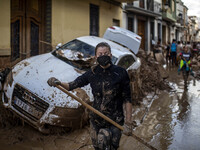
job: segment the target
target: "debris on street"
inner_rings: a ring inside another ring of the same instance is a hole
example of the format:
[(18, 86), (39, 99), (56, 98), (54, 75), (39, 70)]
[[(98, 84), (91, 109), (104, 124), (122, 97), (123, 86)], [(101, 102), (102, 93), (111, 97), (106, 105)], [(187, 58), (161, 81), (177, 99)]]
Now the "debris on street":
[(192, 60), (192, 66), (193, 70), (199, 70), (200, 68), (200, 55), (198, 56), (194, 56)]
[[(134, 102), (135, 103), (137, 104), (141, 102), (144, 97), (149, 93), (150, 93), (154, 92), (156, 95), (157, 90), (170, 90), (171, 88), (166, 80), (165, 80), (168, 76), (168, 74), (164, 69), (161, 64), (158, 63), (154, 58), (149, 55), (146, 54), (144, 50), (140, 49), (139, 53), (136, 55), (140, 58), (141, 62), (141, 66), (140, 69), (139, 74), (135, 74), (135, 72), (132, 73), (131, 70), (129, 71), (130, 79), (133, 80), (133, 78), (135, 79), (137, 84), (132, 91), (133, 91), (133, 94), (132, 94)], [(134, 76), (136, 77), (133, 77)]]

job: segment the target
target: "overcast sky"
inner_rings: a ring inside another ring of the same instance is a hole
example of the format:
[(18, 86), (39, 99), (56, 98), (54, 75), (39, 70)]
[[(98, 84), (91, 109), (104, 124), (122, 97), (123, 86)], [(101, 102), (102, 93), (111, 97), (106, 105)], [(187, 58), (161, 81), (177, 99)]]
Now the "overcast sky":
[(200, 0), (182, 0), (188, 9), (188, 16), (195, 16), (200, 17)]

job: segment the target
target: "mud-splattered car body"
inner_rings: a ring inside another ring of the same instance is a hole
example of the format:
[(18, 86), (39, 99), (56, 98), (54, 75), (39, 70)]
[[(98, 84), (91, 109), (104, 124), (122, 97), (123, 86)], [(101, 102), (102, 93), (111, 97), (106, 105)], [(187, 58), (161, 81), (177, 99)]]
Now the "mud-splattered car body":
[[(46, 126), (58, 126), (74, 128), (81, 127), (88, 118), (85, 109), (75, 100), (56, 88), (48, 86), (47, 81), (50, 77), (55, 77), (62, 81), (69, 82), (81, 75), (95, 63), (94, 58), (94, 50), (96, 45), (100, 42), (107, 42), (111, 46), (112, 56), (113, 54), (112, 62), (117, 65), (123, 66), (127, 69), (138, 69), (140, 66), (140, 61), (132, 51), (138, 52), (139, 47), (131, 50), (126, 47), (106, 39), (93, 36), (84, 36), (73, 40), (63, 45), (50, 53), (48, 53), (32, 57), (24, 60), (15, 65), (7, 76), (3, 86), (2, 100), (5, 107), (8, 108), (42, 132), (46, 132)], [(90, 85), (72, 91), (71, 92), (81, 98), (88, 103), (93, 101)], [(139, 45), (141, 39), (138, 35), (132, 34), (137, 37)], [(121, 30), (116, 27), (114, 29)], [(134, 38), (132, 36), (132, 40), (136, 40)]]

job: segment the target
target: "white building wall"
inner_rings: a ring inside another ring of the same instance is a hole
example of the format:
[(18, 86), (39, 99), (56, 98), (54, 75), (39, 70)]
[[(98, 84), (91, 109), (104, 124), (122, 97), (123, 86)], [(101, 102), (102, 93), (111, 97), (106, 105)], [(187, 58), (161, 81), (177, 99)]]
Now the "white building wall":
[(127, 14), (124, 10), (122, 16), (122, 28), (123, 28), (127, 29), (128, 27), (128, 19)]

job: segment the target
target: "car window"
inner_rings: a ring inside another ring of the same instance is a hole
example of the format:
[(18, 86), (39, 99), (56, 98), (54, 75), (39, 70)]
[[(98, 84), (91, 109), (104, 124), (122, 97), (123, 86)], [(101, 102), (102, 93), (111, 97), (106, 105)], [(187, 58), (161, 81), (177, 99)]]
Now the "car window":
[[(93, 64), (94, 66), (95, 59), (94, 61), (95, 51), (95, 47), (92, 46), (88, 44), (83, 42), (76, 39), (74, 40), (69, 42), (63, 45), (51, 53), (55, 56), (69, 64), (73, 66), (82, 70), (88, 70)], [(114, 65), (117, 61), (117, 58), (113, 56), (112, 57), (112, 62)]]
[(112, 55), (112, 59), (111, 60), (114, 65), (116, 63), (118, 59)]
[(95, 54), (95, 47), (92, 46), (87, 44), (88, 43), (85, 43), (76, 39), (74, 40), (69, 42), (60, 47), (59, 50), (62, 49), (62, 50), (69, 49), (75, 51), (77, 51), (83, 53), (84, 57), (94, 56)]
[(132, 65), (135, 61), (134, 57), (131, 55), (125, 55), (127, 56), (122, 57), (119, 61), (117, 65), (126, 69)]

